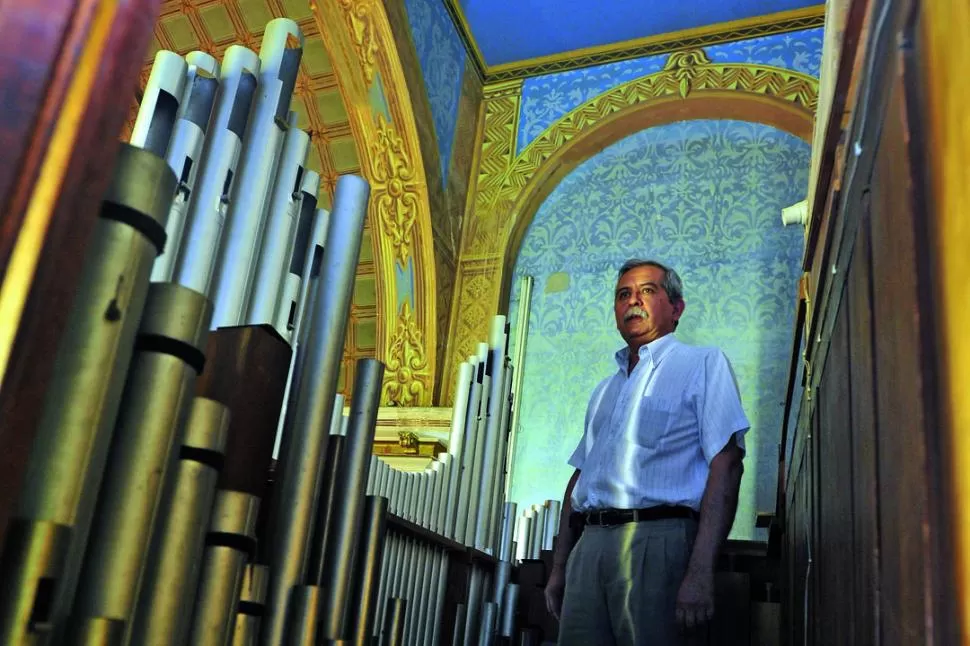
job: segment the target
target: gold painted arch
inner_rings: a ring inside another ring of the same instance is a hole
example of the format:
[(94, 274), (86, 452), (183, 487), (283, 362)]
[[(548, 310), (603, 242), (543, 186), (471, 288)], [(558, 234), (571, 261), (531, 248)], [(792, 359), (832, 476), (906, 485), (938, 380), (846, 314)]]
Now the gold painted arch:
[(487, 91), (474, 211), (466, 226), (456, 284), (456, 297), (452, 312), (443, 399), (450, 400), (452, 378), (461, 360), (472, 353), (478, 340), (487, 337), (488, 316), (507, 309), (514, 265), (524, 234), (541, 203), (572, 169), (612, 143), (644, 128), (692, 119), (723, 118), (765, 123), (811, 141), (819, 81), (812, 76), (761, 64), (712, 63), (701, 49), (671, 53), (662, 71), (630, 81), (601, 94), (562, 117), (515, 155), (521, 82), (493, 86)]

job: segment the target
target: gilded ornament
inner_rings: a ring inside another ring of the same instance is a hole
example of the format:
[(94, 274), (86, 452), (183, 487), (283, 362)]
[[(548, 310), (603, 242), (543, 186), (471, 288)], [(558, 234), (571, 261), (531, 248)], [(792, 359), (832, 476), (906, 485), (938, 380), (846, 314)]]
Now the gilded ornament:
[(383, 400), (387, 405), (398, 406), (417, 406), (428, 405), (429, 395), (431, 391), (428, 361), (425, 353), (423, 336), (413, 314), (409, 303), (405, 301), (402, 305), (397, 318), (397, 326), (385, 361), (386, 365), (383, 388)]
[(365, 80), (368, 85), (373, 81), (377, 61), (378, 45), (376, 31), (369, 1), (361, 0), (337, 0), (340, 7), (344, 12), (354, 40), (354, 44), (357, 55)]
[(382, 236), (389, 240), (394, 251), (394, 260), (403, 267), (408, 260), (412, 241), (412, 232), (416, 221), (419, 201), (413, 166), (403, 140), (382, 115), (378, 115), (375, 141), (371, 144), (371, 176), (373, 183), (372, 203), (376, 205)]

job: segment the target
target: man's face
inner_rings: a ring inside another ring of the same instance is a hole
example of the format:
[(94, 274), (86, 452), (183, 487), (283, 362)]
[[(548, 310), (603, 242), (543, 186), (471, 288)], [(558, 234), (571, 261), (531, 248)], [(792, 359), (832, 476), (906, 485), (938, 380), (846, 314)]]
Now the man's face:
[(618, 331), (631, 349), (635, 351), (641, 346), (672, 332), (684, 309), (684, 301), (673, 304), (662, 286), (666, 271), (657, 267), (646, 265), (633, 268), (621, 276), (616, 285), (614, 305), (614, 312)]

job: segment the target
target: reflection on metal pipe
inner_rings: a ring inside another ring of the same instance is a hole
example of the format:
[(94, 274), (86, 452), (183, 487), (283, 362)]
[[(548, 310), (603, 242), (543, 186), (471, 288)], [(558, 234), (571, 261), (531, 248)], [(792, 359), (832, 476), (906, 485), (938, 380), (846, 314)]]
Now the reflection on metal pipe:
[(269, 524), (273, 531), (269, 544), (271, 577), (265, 624), (260, 643), (275, 646), (281, 642), (287, 601), (291, 588), (304, 578), (306, 571), (306, 550), (319, 496), (319, 470), (327, 439), (326, 429), (322, 428), (331, 417), (339, 368), (346, 332), (347, 320), (367, 209), (369, 185), (359, 177), (344, 175), (337, 182), (333, 213), (331, 217), (313, 309), (307, 322), (308, 339), (300, 351), (300, 364), (293, 386), (296, 397), (286, 423), (280, 451), (283, 479), (274, 487), (275, 517)]
[(235, 623), (232, 633), (232, 646), (253, 646), (257, 644), (261, 618), (264, 613), (269, 576), (268, 568), (264, 565), (250, 564), (245, 567)]
[(388, 501), (385, 497), (367, 496), (365, 501), (361, 531), (360, 551), (357, 558), (357, 567), (353, 577), (353, 590), (351, 598), (352, 622), (350, 633), (354, 644), (364, 646), (369, 645), (376, 613), (378, 586), (381, 573), (379, 568), (382, 560), (384, 549)]
[(259, 499), (247, 493), (229, 490), (219, 490), (217, 494), (209, 529), (199, 589), (188, 643), (193, 646), (224, 646), (229, 638), (238, 610), (246, 561), (253, 556), (255, 549), (255, 532), (259, 506)]
[(407, 606), (407, 600), (398, 597), (394, 597), (389, 601), (385, 615), (382, 646), (403, 646), (404, 642), (404, 622)]
[(130, 642), (147, 646), (182, 645), (186, 640), (198, 583), (207, 525), (211, 513), (229, 425), (229, 408), (215, 401), (198, 397), (194, 399), (182, 442), (178, 464), (163, 499), (158, 528), (154, 533)]
[(203, 369), (205, 340), (211, 315), (210, 303), (199, 293), (172, 283), (156, 283), (151, 285), (109, 455), (74, 606), (74, 615), (77, 620), (98, 617), (112, 618), (130, 622), (134, 613), (166, 475), (177, 458), (172, 446), (188, 415), (195, 379)]
[(212, 280), (223, 236), (223, 227), (235, 188), (235, 179), (242, 152), (242, 144), (257, 87), (256, 77), (260, 67), (260, 59), (253, 51), (238, 45), (232, 45), (226, 51), (223, 58), (217, 94), (204, 146), (196, 184), (186, 214), (186, 232), (175, 261), (173, 280), (208, 296), (211, 294)]
[(86, 618), (71, 630), (70, 638), (73, 643), (82, 646), (119, 646), (123, 643), (126, 625), (123, 621), (109, 618), (99, 617), (97, 618)]
[[(92, 238), (44, 400), (43, 411), (28, 460), (20, 502), (8, 530), (0, 562), (0, 642), (17, 644), (30, 639), (28, 635), (51, 625), (62, 625), (71, 605), (112, 434), (147, 293), (152, 263), (164, 245), (164, 225), (177, 179), (163, 159), (138, 148), (121, 143), (117, 162)], [(37, 598), (52, 599), (42, 607), (33, 608)], [(38, 598), (39, 586), (46, 587)]]
[(364, 497), (364, 488), (373, 445), (384, 370), (384, 364), (374, 359), (359, 359), (356, 365), (356, 372), (345, 451), (338, 476), (344, 495), (337, 497), (331, 519), (335, 527), (328, 538), (320, 584), (327, 591), (321, 607), (321, 635), (327, 638), (336, 639), (343, 638), (349, 626), (351, 581), (347, 568), (352, 566), (361, 525)]

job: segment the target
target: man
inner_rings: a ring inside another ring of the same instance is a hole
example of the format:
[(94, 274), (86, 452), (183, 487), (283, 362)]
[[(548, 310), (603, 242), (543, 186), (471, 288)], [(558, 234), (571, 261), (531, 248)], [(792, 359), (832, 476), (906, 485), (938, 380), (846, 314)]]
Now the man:
[(599, 384), (592, 394), (586, 416), (584, 434), (568, 463), (576, 469), (566, 487), (553, 568), (545, 592), (548, 609), (560, 620), (560, 645), (669, 646), (683, 644), (694, 629), (710, 620), (714, 612), (714, 571), (717, 554), (733, 523), (742, 471), (743, 435), (749, 428), (730, 364), (720, 349), (686, 346), (672, 335), (685, 308), (680, 278), (675, 271), (655, 261), (630, 260), (620, 268), (613, 306), (617, 328), (627, 345), (616, 354), (619, 371)]

